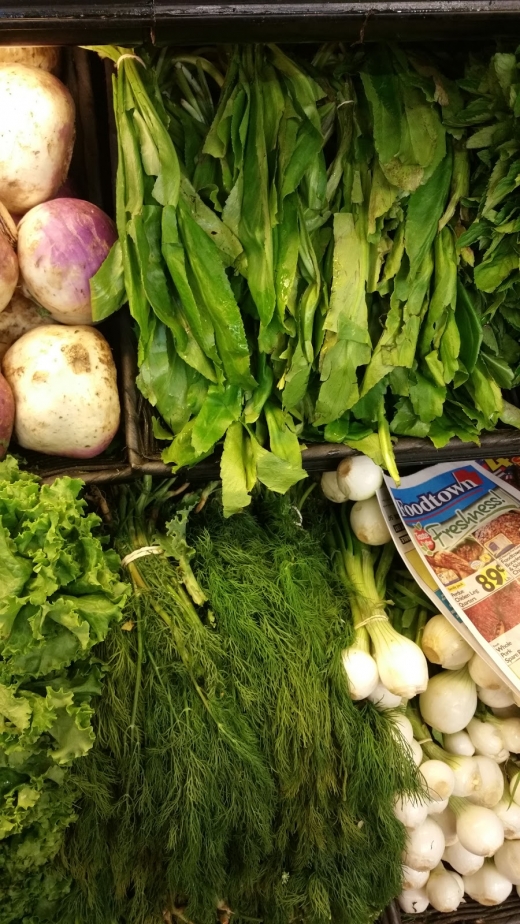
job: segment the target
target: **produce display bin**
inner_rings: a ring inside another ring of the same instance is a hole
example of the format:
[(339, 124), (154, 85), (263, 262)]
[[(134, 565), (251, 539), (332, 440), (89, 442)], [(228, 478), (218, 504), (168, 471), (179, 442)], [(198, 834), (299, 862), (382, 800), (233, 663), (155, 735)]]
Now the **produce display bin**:
[(380, 924), (430, 924), (460, 924), (502, 924), (520, 924), (520, 900), (514, 888), (513, 893), (503, 904), (491, 907), (486, 907), (469, 900), (462, 904), (457, 911), (450, 913), (440, 913), (431, 909), (416, 915), (403, 914), (400, 910), (398, 905), (395, 901), (385, 912), (381, 919)]
[[(70, 48), (64, 53), (60, 76), (71, 91), (76, 107), (76, 139), (70, 171), (70, 175), (79, 195), (111, 213), (112, 192), (110, 171), (101, 171), (101, 164), (108, 161), (108, 147), (106, 153), (103, 146), (108, 143), (108, 132), (99, 128), (106, 123), (107, 116), (103, 65), (94, 56), (79, 48)], [(43, 481), (51, 481), (62, 474), (80, 478), (88, 483), (107, 483), (123, 480), (132, 474), (125, 446), (123, 414), (119, 433), (110, 448), (93, 459), (76, 459), (46, 455), (21, 448), (12, 440), (10, 450), (21, 458), (30, 470), (41, 477)], [(117, 317), (102, 325), (100, 329), (107, 338), (113, 350), (116, 363), (119, 370), (120, 336), (120, 321)], [(122, 394), (122, 380), (118, 389)]]
[[(137, 369), (136, 343), (130, 320), (127, 316), (122, 323), (122, 353), (121, 364), (123, 387), (123, 406), (128, 454), (131, 467), (135, 473), (165, 476), (171, 473), (171, 468), (161, 461), (161, 450), (166, 444), (156, 440), (152, 427), (152, 418), (155, 412), (149, 403), (140, 393), (136, 385)], [(428, 465), (445, 461), (503, 457), (520, 455), (520, 431), (504, 427), (482, 435), (480, 444), (463, 442), (455, 438), (441, 449), (436, 449), (428, 440), (416, 438), (399, 438), (394, 445), (395, 457), (399, 468), (409, 466)], [(303, 452), (303, 466), (309, 472), (318, 472), (335, 469), (342, 459), (355, 454), (355, 450), (344, 444), (310, 444)], [(199, 463), (190, 470), (190, 480), (202, 481), (219, 477), (219, 458), (214, 456)], [(516, 405), (518, 401), (517, 395), (513, 394), (508, 396)]]

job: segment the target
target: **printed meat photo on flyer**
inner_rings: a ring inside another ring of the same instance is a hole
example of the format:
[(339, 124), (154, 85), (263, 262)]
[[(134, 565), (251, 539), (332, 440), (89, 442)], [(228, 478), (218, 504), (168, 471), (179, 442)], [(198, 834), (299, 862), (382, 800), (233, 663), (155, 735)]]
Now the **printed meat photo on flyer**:
[(454, 551), (450, 551), (440, 552), (440, 551), (428, 556), (428, 562), (444, 585), (446, 586), (473, 574), (475, 569), (473, 569), (466, 558)]
[(514, 510), (500, 515), (474, 532), (475, 538), (489, 549), (494, 555), (512, 545), (520, 545), (520, 511)]
[(466, 537), (463, 541), (454, 547), (451, 551), (464, 559), (472, 565), (472, 569), (476, 570), (485, 564), (491, 561), (493, 556), (471, 535)]
[(516, 626), (520, 621), (520, 585), (516, 582), (512, 582), (505, 587), (490, 595), (474, 606), (466, 610), (467, 615), (486, 641), (490, 642)]

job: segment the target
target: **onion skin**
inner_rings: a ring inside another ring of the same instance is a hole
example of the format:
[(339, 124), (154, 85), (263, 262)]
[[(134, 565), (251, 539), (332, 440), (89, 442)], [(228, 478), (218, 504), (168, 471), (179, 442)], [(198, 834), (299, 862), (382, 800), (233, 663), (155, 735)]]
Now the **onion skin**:
[(19, 274), (19, 269), (18, 260), (15, 252), (3, 234), (0, 234), (0, 312), (4, 310), (11, 300), (18, 282)]
[(18, 253), (20, 268), (27, 292), (59, 322), (69, 324), (92, 324), (90, 281), (106, 258), (117, 237), (115, 227), (110, 218), (96, 206), (83, 200), (68, 198), (51, 200), (38, 206), (25, 215), (18, 228)]
[(66, 179), (71, 158), (75, 134), (74, 120), (75, 112), (73, 100), (67, 88), (53, 75), (41, 69), (16, 64), (12, 65), (0, 65), (0, 149), (0, 199), (11, 213), (23, 213), (52, 196)]
[(59, 325), (47, 325), (28, 332), (12, 345), (6, 354), (3, 365), (4, 374), (13, 391), (16, 405), (15, 425), (16, 439), (22, 447), (52, 455), (59, 455), (71, 458), (92, 458), (100, 454), (109, 444), (117, 432), (120, 418), (120, 409), (115, 366), (108, 343), (98, 331), (87, 326), (66, 327)]

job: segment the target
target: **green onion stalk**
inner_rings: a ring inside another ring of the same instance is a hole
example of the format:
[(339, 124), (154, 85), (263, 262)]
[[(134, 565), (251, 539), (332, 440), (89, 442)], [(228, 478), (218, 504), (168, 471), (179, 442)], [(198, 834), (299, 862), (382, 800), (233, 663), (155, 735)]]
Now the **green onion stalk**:
[[(339, 562), (338, 573), (346, 588), (350, 603), (359, 615), (356, 625), (357, 629), (365, 627), (370, 638), (381, 682), (391, 693), (409, 699), (426, 689), (428, 681), (427, 663), (421, 650), (413, 641), (398, 633), (389, 620), (382, 595), (385, 573), (390, 565), (390, 554), (388, 550), (381, 553), (359, 541), (352, 531), (348, 519), (347, 504), (340, 506), (340, 514), (333, 531), (333, 541)], [(380, 558), (379, 584), (376, 575), (375, 566), (376, 559)]]

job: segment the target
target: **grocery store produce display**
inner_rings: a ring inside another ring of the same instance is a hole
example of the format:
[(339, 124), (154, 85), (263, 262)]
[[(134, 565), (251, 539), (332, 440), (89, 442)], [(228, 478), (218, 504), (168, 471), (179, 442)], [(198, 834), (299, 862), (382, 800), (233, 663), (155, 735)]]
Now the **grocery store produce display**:
[[(184, 51), (100, 47), (93, 50), (112, 60), (117, 145), (116, 224), (96, 205), (78, 198), (67, 177), (74, 138), (74, 108), (55, 49), (0, 49), (0, 445), (5, 456), (13, 427), (19, 447), (81, 459), (100, 455), (119, 430), (117, 371), (109, 345), (95, 326), (128, 302), (138, 336), (139, 388), (160, 414), (153, 426), (172, 471), (189, 468), (222, 446), (221, 479), (195, 491), (184, 479), (145, 480), (85, 496), (101, 515), (87, 513), (80, 480), (61, 477), (47, 487), (9, 455), (0, 468), (0, 924), (229, 924), (230, 919), (281, 924), (370, 924), (396, 896), (403, 914), (455, 913), (463, 901), (495, 907), (520, 886), (520, 702), (424, 594), (401, 563), (375, 493), (383, 483), (382, 465), (398, 480), (391, 442), (396, 435), (424, 436), (437, 448), (454, 436), (469, 442), (501, 423), (520, 428), (520, 410), (503, 396), (520, 381), (518, 233), (517, 55), (462, 55), (447, 69), (418, 49), (331, 44), (308, 54), (266, 45)], [(300, 450), (311, 441), (340, 441), (363, 452), (308, 482)]]

